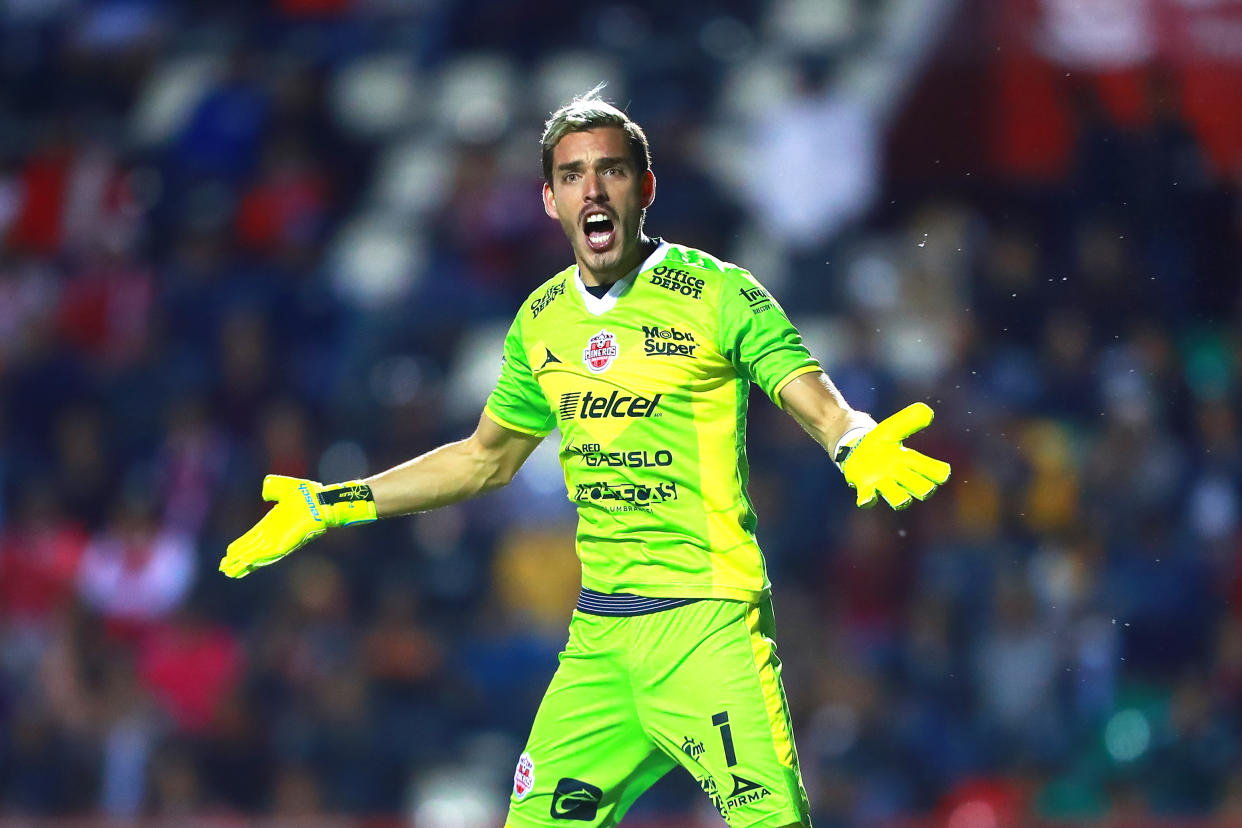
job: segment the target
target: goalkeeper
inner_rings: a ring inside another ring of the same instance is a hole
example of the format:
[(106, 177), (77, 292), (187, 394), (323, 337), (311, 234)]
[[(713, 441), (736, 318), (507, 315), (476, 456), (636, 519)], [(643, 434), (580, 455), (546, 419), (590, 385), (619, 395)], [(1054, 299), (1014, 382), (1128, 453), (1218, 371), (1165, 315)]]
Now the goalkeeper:
[(582, 587), (564, 651), (517, 762), (506, 825), (516, 828), (574, 823), (613, 827), (642, 792), (678, 764), (691, 772), (730, 826), (754, 828), (811, 825), (775, 649), (769, 580), (755, 537), (756, 516), (746, 490), (748, 474), (744, 440), (748, 389), (754, 382), (829, 452), (864, 508), (882, 499), (896, 510), (929, 496), (949, 477), (949, 465), (903, 447), (902, 440), (931, 423), (932, 410), (919, 402), (880, 422), (850, 408), (807, 350), (782, 308), (747, 271), (696, 250), (645, 235), (642, 220), (657, 191), (646, 136), (623, 112), (598, 97), (597, 89), (554, 112), (543, 133), (543, 208), (562, 225), (576, 262), (538, 287), (519, 310), (505, 340), (500, 375), (474, 434), (364, 480), (329, 485), (276, 476), (265, 479), (262, 496), (276, 504), (259, 523), (230, 546), (219, 568), (233, 578), (274, 562), (331, 528), (433, 509), (507, 484), (544, 436), (557, 429), (568, 495), (579, 511), (576, 551), (582, 566)]

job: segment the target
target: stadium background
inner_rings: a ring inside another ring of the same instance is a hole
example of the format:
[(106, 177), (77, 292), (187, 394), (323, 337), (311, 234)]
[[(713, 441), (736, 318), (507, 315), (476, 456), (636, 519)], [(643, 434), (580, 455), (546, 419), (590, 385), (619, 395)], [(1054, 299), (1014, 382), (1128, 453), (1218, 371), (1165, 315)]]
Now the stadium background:
[[(750, 428), (751, 485), (773, 582), (786, 681), (817, 826), (1242, 825), (1242, 568), (1242, 444), (1238, 426), (1242, 314), (1242, 2), (1226, 0), (711, 0), (691, 3), (468, 0), (5, 0), (0, 3), (0, 806), (6, 824), (283, 820), (291, 824), (499, 825), (521, 741), (556, 660), (577, 581), (572, 522), (553, 452), (540, 449), (511, 488), (463, 506), (338, 533), (238, 583), (214, 571), (226, 544), (264, 511), (257, 494), (265, 471), (335, 480), (370, 473), (469, 432), (497, 371), (500, 337), (523, 295), (569, 259), (559, 228), (539, 211), (537, 135), (548, 110), (601, 79), (651, 136), (660, 188), (649, 229), (750, 266), (782, 300), (853, 404), (880, 414), (926, 398), (939, 417), (917, 446), (954, 464), (954, 480), (932, 501), (900, 514), (855, 511), (836, 470), (788, 418), (756, 398)], [(719, 825), (688, 776), (673, 775), (637, 804), (626, 825)]]

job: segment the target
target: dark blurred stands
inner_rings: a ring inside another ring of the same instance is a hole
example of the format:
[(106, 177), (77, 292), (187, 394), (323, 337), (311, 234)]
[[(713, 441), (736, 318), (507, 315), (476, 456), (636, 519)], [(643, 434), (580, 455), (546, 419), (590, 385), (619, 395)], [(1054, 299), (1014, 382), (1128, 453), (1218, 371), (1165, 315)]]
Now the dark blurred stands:
[[(756, 397), (750, 426), (752, 485), (775, 589), (788, 687), (817, 825), (1012, 825), (1027, 817), (1138, 827), (1149, 820), (1241, 821), (1242, 445), (1238, 422), (1242, 319), (1242, 146), (1235, 86), (1242, 60), (1225, 35), (1242, 25), (1228, 4), (1112, 3), (783, 0), (665, 5), (353, 0), (158, 3), (151, 0), (0, 2), (0, 816), (207, 819), (412, 816), (420, 826), (499, 824), (514, 759), (556, 660), (577, 583), (572, 517), (553, 449), (544, 445), (511, 487), (476, 503), (336, 534), (238, 583), (214, 572), (225, 545), (263, 513), (258, 484), (267, 471), (335, 480), (371, 473), (468, 432), (494, 379), (503, 329), (526, 291), (570, 261), (564, 239), (538, 206), (537, 136), (545, 113), (601, 79), (651, 134), (660, 189), (649, 228), (747, 265), (780, 296), (851, 402), (878, 414), (926, 398), (939, 416), (916, 446), (954, 463), (954, 480), (930, 503), (901, 514), (855, 511), (837, 472), (787, 417)], [(714, 819), (689, 778), (671, 778), (637, 805), (632, 824)]]

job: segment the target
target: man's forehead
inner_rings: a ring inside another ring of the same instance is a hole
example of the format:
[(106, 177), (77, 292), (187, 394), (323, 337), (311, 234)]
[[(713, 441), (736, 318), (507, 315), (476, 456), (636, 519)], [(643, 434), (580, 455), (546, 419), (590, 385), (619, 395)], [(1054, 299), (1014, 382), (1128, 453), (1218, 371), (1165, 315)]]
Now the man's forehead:
[(556, 144), (553, 153), (553, 166), (603, 156), (629, 158), (629, 151), (624, 132), (621, 128), (609, 126), (568, 133)]

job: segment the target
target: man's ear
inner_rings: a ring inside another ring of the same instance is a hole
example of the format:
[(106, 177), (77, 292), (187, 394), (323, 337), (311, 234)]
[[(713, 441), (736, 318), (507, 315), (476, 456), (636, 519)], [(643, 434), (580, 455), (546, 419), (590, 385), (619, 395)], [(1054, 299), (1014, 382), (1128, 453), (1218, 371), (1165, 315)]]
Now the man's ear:
[(642, 183), (643, 209), (650, 207), (654, 200), (656, 192), (656, 179), (652, 170), (648, 170), (643, 174)]
[(550, 184), (546, 182), (543, 184), (542, 195), (543, 205), (546, 213), (550, 218), (559, 219), (556, 209), (555, 197)]

